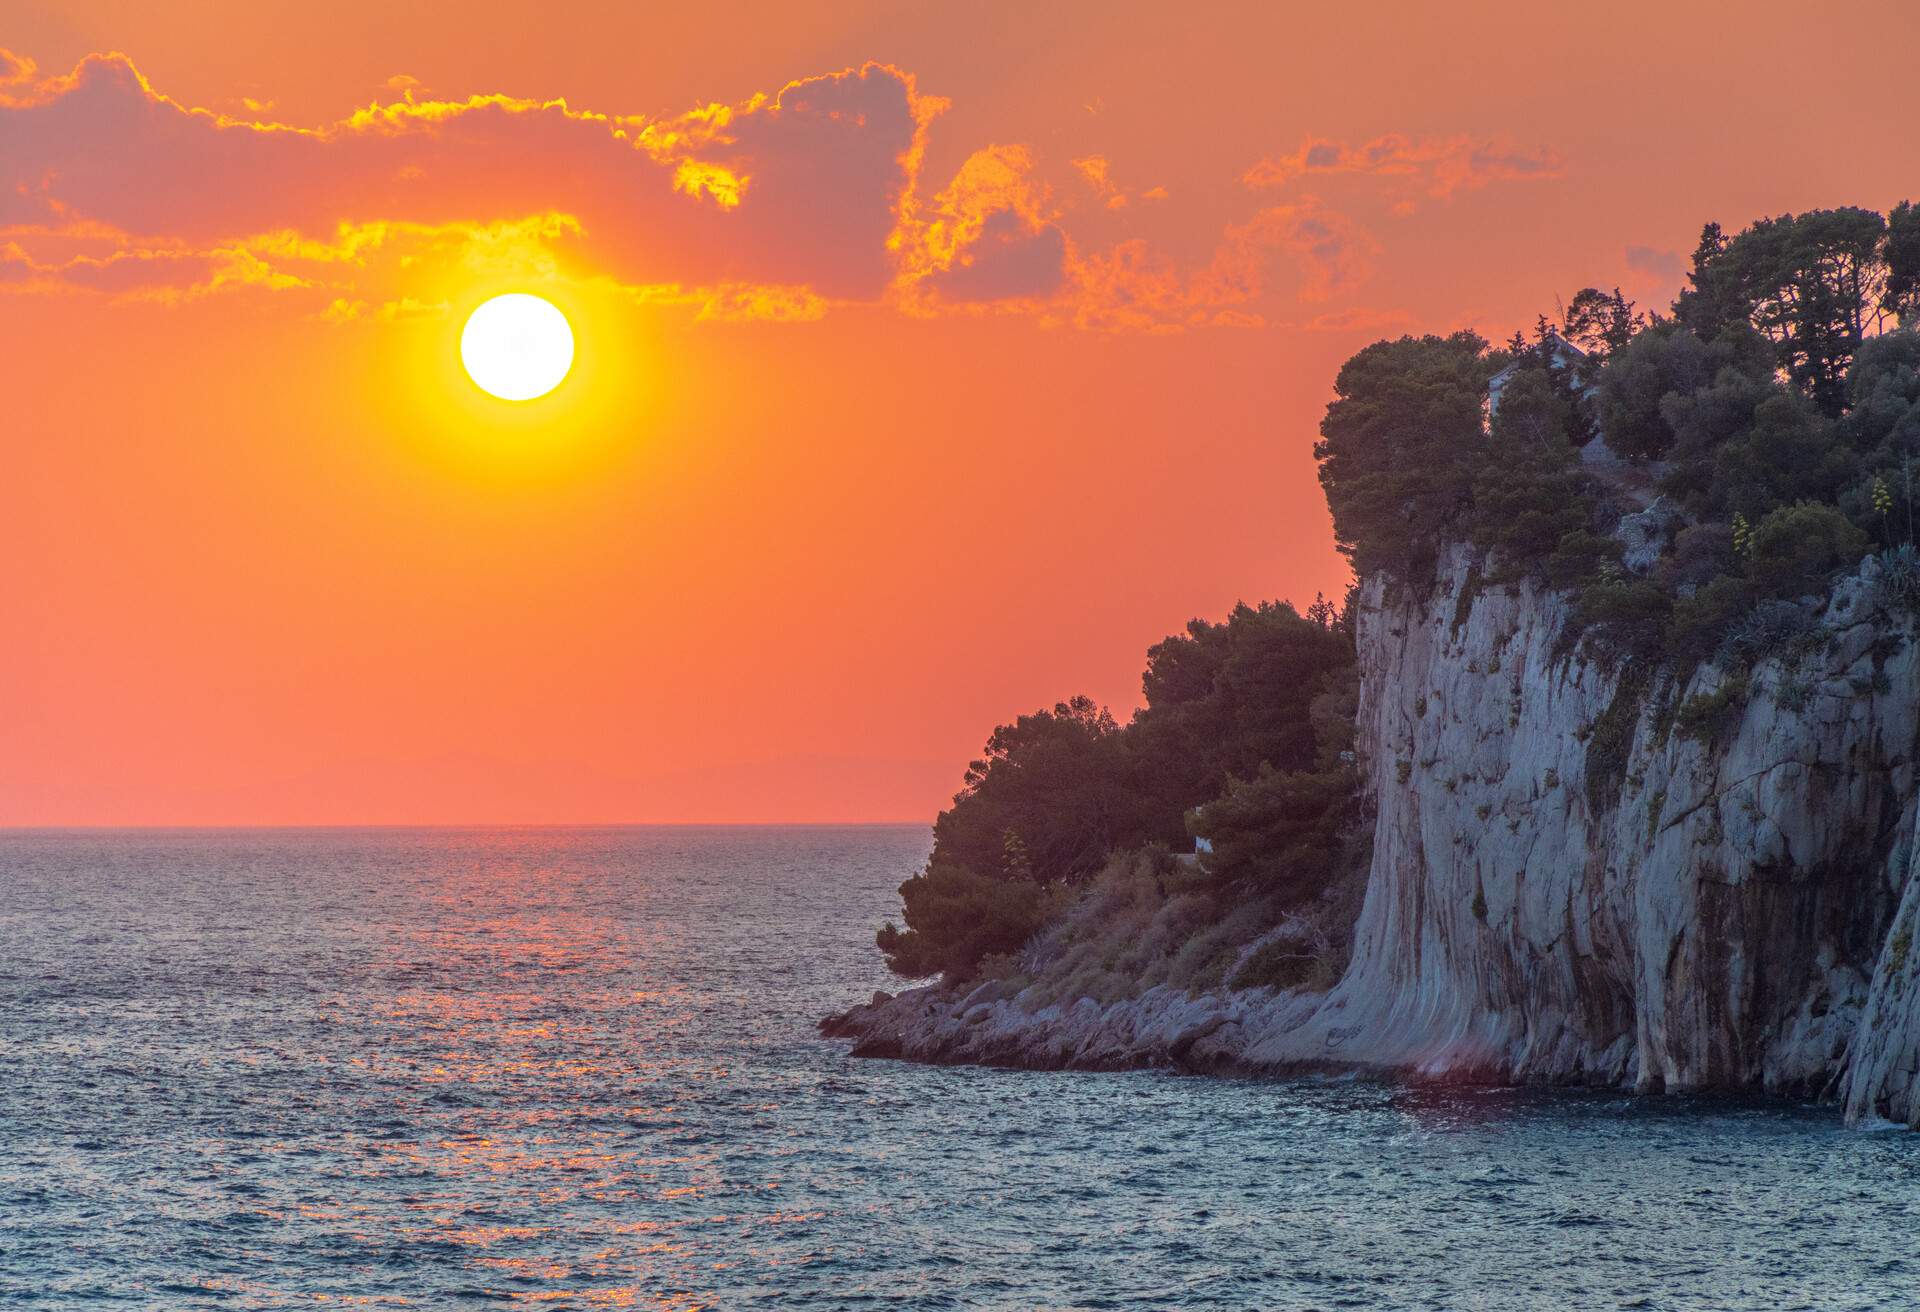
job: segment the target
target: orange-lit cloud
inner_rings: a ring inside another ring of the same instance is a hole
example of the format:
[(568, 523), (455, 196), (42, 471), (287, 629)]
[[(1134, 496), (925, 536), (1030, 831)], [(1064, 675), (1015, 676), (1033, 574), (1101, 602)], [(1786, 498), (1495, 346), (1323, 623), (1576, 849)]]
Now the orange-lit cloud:
[(1251, 307), (1268, 293), (1275, 256), (1283, 256), (1303, 278), (1295, 294), (1300, 301), (1324, 302), (1365, 282), (1379, 249), (1378, 243), (1354, 222), (1310, 196), (1296, 202), (1271, 206), (1227, 230), (1208, 266), (1187, 275), (1139, 241), (1124, 242), (1109, 250), (1075, 258), (1071, 271), (1077, 293), (1072, 310), (1075, 323), (1092, 328), (1159, 331), (1196, 326), (1257, 326), (1267, 319)]
[(376, 104), (318, 130), (244, 121), (179, 104), (152, 88), (123, 55), (90, 56), (69, 76), (41, 81), (6, 100), (0, 171), (0, 226), (50, 225), (79, 217), (139, 238), (191, 243), (248, 241), (264, 231), (329, 234), (343, 221), (432, 225), (496, 221), (556, 210), (576, 216), (601, 270), (634, 282), (807, 284), (825, 297), (873, 298), (892, 280), (888, 242), (911, 184), (922, 132), (941, 102), (916, 95), (911, 76), (880, 65), (794, 82), (773, 96), (650, 123), (574, 109), (561, 100), (536, 101), (499, 96)]
[(1253, 189), (1279, 187), (1307, 175), (1346, 173), (1398, 178), (1431, 198), (1445, 199), (1462, 190), (1474, 190), (1493, 182), (1561, 177), (1565, 166), (1557, 153), (1545, 147), (1526, 148), (1462, 136), (1413, 138), (1400, 134), (1385, 134), (1358, 146), (1309, 136), (1294, 153), (1266, 157), (1247, 170), (1242, 180)]
[(927, 313), (943, 304), (1036, 303), (1051, 300), (1064, 284), (1068, 244), (1046, 188), (1034, 179), (1034, 160), (1028, 147), (990, 146), (969, 156), (949, 185), (935, 195), (923, 213), (911, 213), (894, 240), (901, 257), (900, 292), (908, 307)]
[[(1210, 264), (1180, 270), (1137, 237), (1083, 244), (1069, 232), (1073, 196), (1091, 194), (1108, 212), (1168, 196), (1164, 188), (1125, 191), (1102, 154), (1064, 161), (1078, 183), (1060, 204), (1028, 145), (983, 146), (929, 196), (920, 177), (929, 128), (947, 102), (918, 92), (913, 75), (880, 63), (790, 82), (776, 93), (653, 119), (505, 95), (428, 99), (411, 77), (392, 80), (397, 96), (313, 129), (186, 106), (155, 89), (124, 54), (90, 55), (68, 75), (42, 78), (31, 59), (0, 53), (0, 284), (17, 291), (83, 289), (167, 302), (244, 289), (303, 293), (312, 303), (302, 312), (337, 322), (383, 321), (444, 303), (445, 292), (418, 285), (425, 267), (612, 281), (646, 304), (688, 306), (700, 321), (815, 321), (835, 303), (890, 301), (914, 314), (1017, 312), (1086, 328), (1123, 331), (1257, 323), (1276, 255), (1299, 269), (1298, 299), (1321, 302), (1364, 282), (1378, 244), (1353, 222), (1310, 195), (1266, 207), (1227, 227)], [(1246, 175), (1258, 187), (1312, 172), (1351, 171), (1417, 175), (1430, 195), (1550, 168), (1548, 155), (1505, 154), (1463, 142), (1384, 138), (1355, 150), (1311, 140), (1296, 155), (1263, 161)], [(270, 102), (246, 99), (256, 117)]]
[(32, 83), (38, 68), (32, 60), (0, 47), (0, 88), (13, 87), (15, 88)]
[(1214, 276), (1248, 298), (1258, 290), (1257, 279), (1270, 250), (1288, 253), (1308, 274), (1300, 295), (1303, 300), (1323, 301), (1357, 286), (1368, 277), (1379, 244), (1347, 217), (1324, 206), (1317, 198), (1308, 196), (1295, 203), (1270, 206), (1247, 221), (1228, 230), (1227, 241), (1215, 263)]

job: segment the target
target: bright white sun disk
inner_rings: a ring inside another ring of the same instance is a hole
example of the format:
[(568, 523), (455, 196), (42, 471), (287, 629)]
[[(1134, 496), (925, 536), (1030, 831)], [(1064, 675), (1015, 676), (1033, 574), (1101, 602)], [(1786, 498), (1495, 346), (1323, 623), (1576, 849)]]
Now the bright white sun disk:
[(551, 391), (566, 377), (574, 356), (574, 338), (567, 320), (557, 307), (540, 297), (523, 293), (512, 293), (494, 297), (477, 307), (466, 322), (461, 339), (461, 359), (472, 380), (491, 396), (510, 401), (532, 400)]

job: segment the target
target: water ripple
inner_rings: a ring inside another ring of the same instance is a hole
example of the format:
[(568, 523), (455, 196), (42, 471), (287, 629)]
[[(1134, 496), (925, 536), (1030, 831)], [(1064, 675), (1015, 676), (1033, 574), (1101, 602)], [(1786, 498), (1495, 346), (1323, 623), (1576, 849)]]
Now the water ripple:
[(854, 1060), (812, 1034), (816, 1017), (885, 985), (869, 937), (927, 846), (924, 829), (847, 828), (0, 835), (0, 1299), (58, 1308), (510, 1307), (1315, 1308), (1877, 1308), (1909, 1305), (1920, 1197), (1920, 1136), (1845, 1132), (1828, 1111), (1771, 1104), (1401, 1088), (1348, 1080), (1261, 1082), (927, 1068)]

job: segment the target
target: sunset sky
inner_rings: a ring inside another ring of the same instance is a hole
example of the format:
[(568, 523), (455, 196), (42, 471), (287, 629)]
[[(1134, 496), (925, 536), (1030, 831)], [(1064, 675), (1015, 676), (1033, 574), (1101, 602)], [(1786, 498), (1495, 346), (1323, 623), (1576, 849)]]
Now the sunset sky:
[[(0, 824), (928, 820), (994, 723), (1079, 691), (1130, 711), (1146, 647), (1197, 614), (1343, 588), (1310, 450), (1338, 363), (1374, 337), (1470, 326), (1499, 339), (1589, 282), (1665, 307), (1703, 221), (1920, 196), (1912, 5), (1729, 6), (1133, 5), (792, 6), (272, 3), (0, 2)], [(509, 289), (545, 295), (571, 318), (580, 355), (556, 393), (518, 406), (483, 396), (459, 369), (459, 327), (478, 302)]]

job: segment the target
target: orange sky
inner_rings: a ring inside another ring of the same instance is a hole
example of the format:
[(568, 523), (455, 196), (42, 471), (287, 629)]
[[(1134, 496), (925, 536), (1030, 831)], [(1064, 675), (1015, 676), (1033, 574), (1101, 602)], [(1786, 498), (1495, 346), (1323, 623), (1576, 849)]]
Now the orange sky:
[[(929, 819), (995, 722), (1077, 691), (1131, 709), (1145, 647), (1198, 613), (1342, 586), (1309, 451), (1337, 363), (1377, 335), (1472, 326), (1499, 338), (1587, 282), (1665, 305), (1702, 221), (1920, 195), (1910, 59), (1920, 27), (1910, 4), (1858, 5), (1828, 26), (1806, 6), (1615, 6), (1582, 18), (1536, 2), (1464, 16), (1441, 6), (894, 6), (654, 7), (572, 4), (532, 27), (527, 4), (1, 3), (0, 52), (0, 824)], [(573, 317), (580, 360), (554, 396), (516, 408), (484, 397), (458, 372), (458, 326), (475, 303), (508, 288), (545, 294)]]

